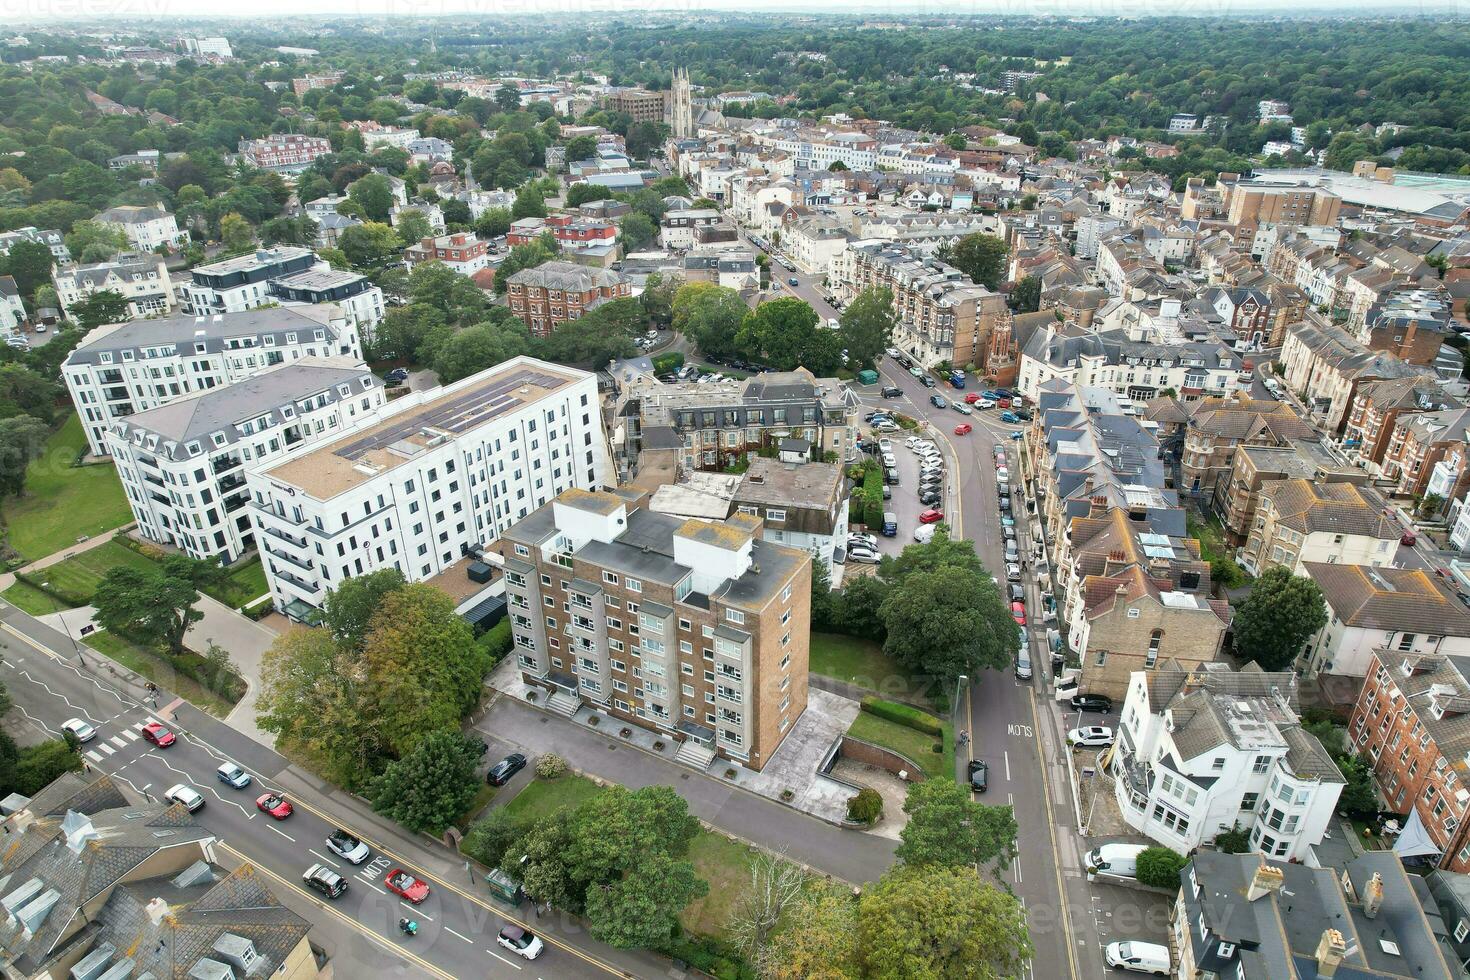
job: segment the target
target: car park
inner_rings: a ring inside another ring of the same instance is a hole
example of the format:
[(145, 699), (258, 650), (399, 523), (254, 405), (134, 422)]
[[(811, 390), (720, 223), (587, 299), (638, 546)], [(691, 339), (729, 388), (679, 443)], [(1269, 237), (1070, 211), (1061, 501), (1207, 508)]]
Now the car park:
[(285, 797), (271, 793), (267, 793), (258, 798), (256, 802), (257, 808), (277, 820), (284, 820), (293, 814), (294, 810), (292, 805)]
[(898, 485), (900, 482), (900, 475), (896, 467), (884, 467), (884, 480), (889, 485)]
[(411, 903), (416, 905), (424, 901), (430, 893), (429, 885), (400, 868), (394, 867), (384, 880), (384, 886), (390, 891)]
[(491, 768), (487, 774), (486, 780), (489, 785), (496, 786), (503, 786), (517, 773), (526, 766), (527, 760), (525, 756), (519, 753), (512, 753)]
[(72, 718), (62, 723), (62, 729), (75, 737), (78, 742), (85, 743), (90, 741), (96, 737), (97, 731), (90, 723), (78, 718)]
[(330, 868), (322, 864), (314, 864), (302, 874), (303, 882), (309, 887), (330, 899), (336, 899), (346, 892), (348, 885), (346, 880)]
[(1111, 746), (1114, 740), (1113, 731), (1109, 726), (1086, 726), (1073, 729), (1067, 735), (1067, 743), (1076, 749), (1085, 748), (1099, 748)]
[(898, 431), (900, 427), (897, 423), (891, 420), (885, 420), (874, 425), (875, 430), (881, 432), (891, 432)]
[(936, 489), (920, 490), (917, 500), (920, 504), (926, 506), (933, 506), (942, 502), (942, 494)]
[(545, 948), (542, 940), (530, 932), (517, 925), (509, 924), (501, 929), (497, 937), (497, 943), (507, 949), (528, 960), (533, 960), (539, 956)]
[(976, 410), (987, 410), (992, 409), (996, 406), (996, 402), (992, 399), (986, 398), (982, 398), (975, 403)]
[(964, 399), (965, 403), (968, 404), (973, 405), (981, 400), (983, 396), (977, 392), (971, 392), (966, 395)]
[(159, 722), (150, 721), (141, 726), (140, 733), (145, 740), (160, 748), (165, 748), (174, 744), (176, 740), (176, 735)]
[(393, 380), (406, 381), (409, 376), (409, 371), (403, 367), (399, 367), (388, 370), (384, 375), (385, 379)]
[(968, 423), (961, 423), (954, 428), (954, 433), (961, 436), (969, 434), (972, 432), (972, 426)]
[(226, 762), (217, 768), (217, 780), (237, 789), (245, 788), (251, 784), (253, 778), (236, 763)]
[(206, 802), (204, 797), (190, 786), (180, 783), (172, 786), (163, 792), (163, 796), (170, 801), (184, 806), (191, 813), (195, 812), (204, 807)]
[(921, 544), (927, 543), (932, 540), (937, 530), (937, 525), (931, 524), (917, 526), (912, 534), (915, 541)]
[(988, 764), (983, 760), (976, 759), (969, 762), (967, 766), (967, 771), (972, 792), (984, 794), (988, 787)]
[(370, 849), (366, 844), (354, 835), (344, 830), (334, 829), (333, 833), (324, 841), (328, 849), (353, 865), (362, 864), (370, 855)]
[(882, 535), (888, 537), (893, 537), (897, 535), (897, 513), (885, 511), (883, 515), (883, 524), (881, 531)]
[(849, 561), (866, 564), (878, 564), (883, 556), (878, 551), (865, 547), (853, 546), (848, 549), (846, 556)]
[(849, 545), (855, 545), (862, 544), (874, 549), (877, 549), (879, 543), (877, 538), (874, 534), (859, 532), (850, 532), (848, 535), (848, 541)]
[(1089, 711), (1094, 712), (1108, 712), (1112, 710), (1113, 703), (1111, 698), (1105, 695), (1097, 694), (1078, 694), (1071, 697), (1069, 703), (1072, 709), (1081, 712)]
[(926, 524), (939, 522), (944, 520), (944, 515), (942, 511), (936, 508), (931, 508), (920, 513), (918, 517), (919, 522)]

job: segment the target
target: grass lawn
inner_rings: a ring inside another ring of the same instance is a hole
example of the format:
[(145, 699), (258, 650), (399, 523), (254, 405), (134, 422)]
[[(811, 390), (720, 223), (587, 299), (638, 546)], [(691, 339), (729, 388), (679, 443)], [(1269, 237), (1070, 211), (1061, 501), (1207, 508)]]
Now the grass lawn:
[(163, 657), (123, 637), (104, 630), (93, 633), (85, 639), (85, 643), (120, 664), (171, 691), (214, 716), (224, 718), (234, 706), (188, 676), (179, 672)]
[(867, 639), (843, 635), (813, 632), (810, 637), (810, 671), (875, 691), (884, 697), (923, 702), (927, 700), (904, 670), (883, 653), (879, 644)]
[(81, 467), (70, 466), (86, 442), (79, 418), (73, 413), (48, 441), (42, 456), (28, 464), (24, 496), (6, 499), (0, 510), (7, 526), (9, 546), (27, 560), (36, 560), (75, 543), (80, 535), (97, 536), (131, 522), (132, 515), (113, 465), (106, 463)]
[(36, 616), (47, 615), (58, 611), (60, 605), (47, 594), (24, 582), (16, 581), (11, 587), (0, 593), (1, 598), (31, 615)]
[(262, 563), (257, 555), (237, 564), (229, 570), (222, 587), (210, 590), (209, 594), (224, 604), (236, 609), (266, 594), (268, 589)]
[(1199, 540), (1202, 558), (1211, 564), (1215, 570), (1213, 578), (1217, 581), (1223, 581), (1229, 587), (1233, 587), (1220, 573), (1219, 569), (1226, 567), (1234, 567), (1234, 580), (1242, 584), (1248, 582), (1250, 577), (1233, 559), (1231, 550), (1225, 545), (1223, 527), (1215, 521), (1187, 514), (1187, 533)]
[(936, 742), (935, 737), (864, 711), (858, 714), (847, 733), (854, 737), (890, 749), (903, 755), (918, 765), (929, 777), (953, 779), (955, 771), (953, 733), (949, 724), (944, 723), (943, 753), (936, 753), (931, 749)]
[(468, 809), (454, 823), (462, 832), (466, 831), (493, 799), (499, 788), (490, 785), (482, 779), (476, 794)]
[(121, 566), (130, 566), (142, 569), (150, 569), (156, 567), (153, 560), (130, 549), (115, 541), (110, 541), (93, 549), (73, 556), (57, 564), (36, 572), (37, 576), (61, 593), (83, 598), (88, 602), (105, 575), (110, 569)]
[(554, 780), (534, 779), (505, 805), (508, 811), (537, 818), (549, 815), (565, 806), (574, 806), (601, 792), (603, 788), (583, 777), (568, 774)]

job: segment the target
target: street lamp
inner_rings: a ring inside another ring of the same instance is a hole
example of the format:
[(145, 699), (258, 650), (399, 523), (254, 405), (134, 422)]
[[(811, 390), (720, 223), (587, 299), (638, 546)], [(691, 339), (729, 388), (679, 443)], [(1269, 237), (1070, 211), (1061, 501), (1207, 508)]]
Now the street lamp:
[(961, 736), (968, 738), (966, 729), (960, 729), (958, 720), (960, 700), (960, 694), (964, 687), (968, 682), (968, 676), (964, 674), (957, 675), (954, 697), (954, 703), (952, 709), (952, 726), (959, 730)]
[[(52, 594), (48, 590), (45, 594), (61, 622), (64, 631), (73, 648), (75, 656), (80, 664), (86, 665), (78, 643), (71, 633), (65, 614)], [(47, 581), (43, 581), (42, 587), (49, 590), (51, 584)]]

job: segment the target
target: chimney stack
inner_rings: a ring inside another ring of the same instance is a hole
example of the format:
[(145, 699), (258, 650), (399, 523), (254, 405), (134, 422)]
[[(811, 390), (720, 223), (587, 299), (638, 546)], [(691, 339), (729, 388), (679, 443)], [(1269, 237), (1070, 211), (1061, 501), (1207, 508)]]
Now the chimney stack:
[(1284, 875), (1280, 869), (1267, 865), (1263, 861), (1262, 865), (1255, 871), (1248, 889), (1246, 897), (1249, 902), (1253, 902), (1269, 894), (1279, 892), (1284, 885)]
[(1333, 977), (1346, 952), (1346, 944), (1343, 936), (1338, 930), (1329, 928), (1323, 932), (1315, 953), (1318, 976), (1324, 978)]
[(1383, 900), (1383, 881), (1379, 872), (1374, 872), (1364, 888), (1362, 900), (1364, 916), (1370, 920), (1376, 918)]
[(154, 926), (158, 926), (169, 913), (170, 907), (167, 901), (160, 897), (156, 897), (149, 901), (145, 908), (147, 914), (149, 919)]

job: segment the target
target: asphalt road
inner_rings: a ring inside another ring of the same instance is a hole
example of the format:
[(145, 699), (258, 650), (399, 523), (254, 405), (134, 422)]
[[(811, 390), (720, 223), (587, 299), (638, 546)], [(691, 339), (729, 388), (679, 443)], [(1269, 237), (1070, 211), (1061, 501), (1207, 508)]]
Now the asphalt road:
[[(546, 950), (534, 963), (521, 960), (495, 944), (496, 933), (508, 921), (524, 919), (477, 896), (485, 891), (465, 876), (452, 882), (410, 858), (424, 846), (416, 840), (380, 843), (387, 835), (343, 817), (343, 808), (323, 797), (284, 788), (286, 779), (300, 787), (284, 758), (166, 693), (156, 709), (142, 702), (142, 692), (108, 670), (103, 660), (88, 650), (81, 666), (66, 638), (10, 606), (0, 602), (0, 671), (24, 723), (55, 737), (66, 718), (82, 717), (98, 728), (98, 737), (82, 746), (88, 767), (115, 775), (140, 794), (156, 798), (176, 783), (188, 783), (207, 798), (196, 819), (217, 835), (225, 860), (248, 860), (272, 880), (273, 890), (334, 937), (356, 936), (355, 956), (365, 956), (375, 977), (489, 977), (586, 978), (612, 975), (650, 975), (666, 968), (652, 956), (609, 949), (580, 933), (578, 922), (557, 915), (528, 925), (549, 942)], [(318, 861), (330, 865), (349, 880), (349, 891), (333, 903), (304, 888), (299, 878), (305, 869)], [(420, 905), (412, 908), (382, 887), (385, 876), (397, 866), (430, 882), (430, 896)], [(329, 852), (323, 843), (334, 827), (342, 827), (371, 845), (372, 855), (356, 868)], [(282, 822), (257, 811), (254, 800), (266, 791), (285, 793), (296, 811)], [(176, 744), (161, 750), (136, 735), (140, 726), (150, 719), (161, 721), (180, 735)], [(215, 769), (226, 760), (237, 762), (254, 776), (251, 787), (235, 790), (216, 780)], [(419, 935), (405, 940), (396, 926), (402, 916), (419, 920)]]
[[(1063, 713), (1049, 694), (1049, 671), (1038, 591), (1029, 561), (1024, 573), (1034, 678), (1027, 684), (1008, 672), (988, 672), (971, 684), (959, 707), (957, 727), (968, 728), (972, 740), (956, 761), (962, 780), (967, 752), (989, 763), (989, 786), (984, 803), (1012, 805), (1020, 828), (1017, 858), (1003, 876), (1026, 907), (1036, 953), (1027, 976), (1038, 978), (1107, 976), (1100, 948), (1109, 941), (1132, 938), (1163, 942), (1167, 931), (1168, 902), (1160, 897), (1087, 881), (1082, 868), (1083, 847), (1073, 808), (1062, 732), (1078, 723), (1074, 712)], [(865, 403), (886, 401), (927, 424), (932, 437), (951, 446), (949, 517), (959, 519), (959, 534), (973, 541), (985, 566), (1005, 585), (1004, 537), (999, 518), (993, 446), (1004, 444), (1013, 488), (1021, 484), (1019, 445), (1009, 436), (1018, 427), (1000, 422), (997, 410), (977, 411), (967, 419), (951, 408), (939, 409), (928, 400), (937, 391), (949, 402), (966, 394), (944, 385), (928, 390), (895, 362), (885, 357), (880, 365), (883, 382), (903, 389), (903, 399), (864, 398)], [(1029, 551), (1030, 529), (1023, 496), (1015, 495), (1012, 506), (1022, 555)], [(952, 432), (960, 421), (970, 421), (974, 431), (963, 437)], [(912, 541), (901, 521), (899, 544)], [(1089, 723), (1108, 723), (1108, 719), (1090, 715)]]

